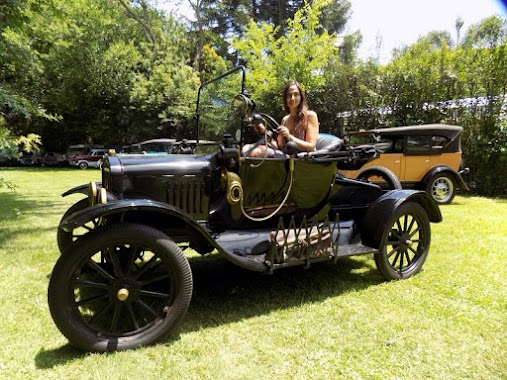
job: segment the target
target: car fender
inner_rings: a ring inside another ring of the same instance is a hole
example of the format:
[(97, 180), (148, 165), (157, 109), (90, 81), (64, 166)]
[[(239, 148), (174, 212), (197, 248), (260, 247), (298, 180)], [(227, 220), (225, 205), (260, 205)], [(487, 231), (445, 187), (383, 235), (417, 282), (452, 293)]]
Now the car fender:
[(362, 239), (364, 244), (377, 248), (381, 239), (384, 227), (383, 221), (387, 221), (394, 211), (402, 205), (410, 201), (418, 204), (425, 209), (431, 222), (437, 223), (442, 221), (442, 215), (438, 205), (426, 192), (414, 190), (393, 190), (384, 194), (375, 201), (370, 207), (363, 220), (362, 227)]
[[(90, 195), (90, 183), (89, 184), (81, 185), (70, 189), (62, 194), (62, 198), (73, 194), (81, 194), (85, 195), (89, 197)], [(107, 202), (112, 202), (117, 200), (117, 199), (112, 193), (108, 192), (106, 192), (107, 196)], [(101, 191), (99, 190), (103, 187), (102, 186), (101, 182), (90, 182), (96, 184), (95, 185), (96, 191)]]
[(437, 166), (428, 171), (423, 178), (421, 182), (423, 190), (427, 186), (431, 178), (436, 175), (443, 173), (449, 173), (456, 181), (459, 187), (469, 192), (469, 188), (460, 174), (453, 169), (447, 166), (441, 166)]
[(106, 217), (117, 214), (122, 214), (136, 212), (142, 212), (174, 217), (203, 231), (205, 230), (189, 215), (180, 209), (165, 203), (144, 199), (131, 199), (127, 200), (115, 200), (110, 203), (98, 204), (94, 205), (70, 215), (61, 222), (59, 227), (68, 232), (95, 219)]
[[(175, 222), (182, 223), (186, 228), (190, 227), (199, 236), (205, 239), (215, 248), (230, 261), (239, 266), (254, 271), (265, 272), (268, 268), (265, 264), (236, 255), (230, 252), (219, 245), (208, 230), (206, 229), (188, 214), (178, 208), (165, 203), (142, 199), (130, 200), (116, 200), (110, 203), (100, 204), (94, 205), (73, 214), (66, 218), (60, 223), (59, 228), (69, 232), (95, 219), (115, 215), (120, 216), (120, 221), (128, 213), (144, 213), (144, 215), (150, 214), (153, 216), (163, 216), (167, 224), (152, 226), (156, 228), (166, 227)], [(77, 189), (76, 192), (82, 192)]]
[[(73, 194), (81, 194), (88, 195), (89, 184), (84, 184), (72, 188), (68, 190), (62, 194), (62, 198)], [(95, 182), (97, 189), (99, 189), (102, 187), (101, 182)]]

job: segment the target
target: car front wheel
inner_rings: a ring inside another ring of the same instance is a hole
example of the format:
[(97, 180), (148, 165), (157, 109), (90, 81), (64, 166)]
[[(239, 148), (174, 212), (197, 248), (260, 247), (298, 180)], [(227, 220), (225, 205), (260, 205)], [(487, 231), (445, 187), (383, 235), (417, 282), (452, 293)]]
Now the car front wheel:
[(426, 211), (418, 204), (409, 202), (402, 205), (395, 210), (388, 221), (385, 225), (378, 252), (374, 256), (377, 268), (384, 277), (389, 280), (405, 279), (417, 274), (421, 269), (425, 261), (429, 251), (431, 237), (430, 222)]
[(449, 204), (454, 198), (456, 194), (456, 185), (454, 179), (448, 174), (444, 173), (442, 174), (438, 174), (432, 177), (428, 183), (426, 187), (426, 192), (439, 204)]
[(180, 248), (164, 233), (148, 226), (133, 224), (121, 224), (102, 229), (92, 231), (69, 246), (57, 261), (52, 273), (48, 290), (48, 299), (50, 311), (56, 325), (66, 338), (75, 346), (86, 351), (110, 351), (130, 349), (155, 343), (174, 331), (185, 315), (190, 302), (192, 290), (192, 277), (190, 267)]
[(79, 168), (82, 169), (86, 169), (88, 168), (88, 164), (85, 162), (80, 162), (78, 165)]

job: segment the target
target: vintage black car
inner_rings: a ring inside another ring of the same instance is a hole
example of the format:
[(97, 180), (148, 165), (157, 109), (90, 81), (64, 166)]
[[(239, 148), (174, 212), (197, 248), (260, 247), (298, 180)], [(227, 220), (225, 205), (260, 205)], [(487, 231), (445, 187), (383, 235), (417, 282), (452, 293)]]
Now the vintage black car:
[[(190, 248), (203, 255), (216, 252), (244, 269), (269, 274), (281, 269), (296, 266), (308, 267), (319, 262), (337, 262), (341, 257), (372, 253), (379, 272), (388, 280), (409, 278), (421, 270), (430, 249), (430, 222), (440, 222), (442, 218), (438, 205), (425, 192), (412, 190), (384, 190), (378, 185), (342, 176), (336, 169), (356, 169), (375, 156), (375, 150), (348, 149), (340, 139), (327, 136), (320, 139), (317, 151), (310, 153), (295, 153), (279, 158), (251, 158), (244, 150), (252, 124), (262, 120), (275, 135), (277, 122), (267, 114), (254, 114), (255, 106), (245, 89), (245, 68), (237, 67), (202, 85), (197, 98), (197, 141), (206, 140), (204, 146), (197, 145), (190, 154), (148, 155), (115, 155), (113, 151), (105, 157), (102, 168), (102, 182), (75, 187), (64, 194), (88, 194), (65, 213), (58, 228), (58, 243), (61, 254), (51, 274), (48, 292), (49, 307), (56, 325), (72, 344), (83, 350), (94, 351), (122, 350), (153, 344), (173, 332), (184, 317), (192, 296), (192, 272), (184, 251)], [(267, 136), (262, 136), (258, 143), (264, 143)]]

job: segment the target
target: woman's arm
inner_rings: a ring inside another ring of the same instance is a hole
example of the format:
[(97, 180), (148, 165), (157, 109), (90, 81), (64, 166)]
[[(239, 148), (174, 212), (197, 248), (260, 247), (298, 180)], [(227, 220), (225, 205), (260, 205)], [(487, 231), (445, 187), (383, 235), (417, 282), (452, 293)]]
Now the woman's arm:
[[(298, 151), (307, 152), (313, 151), (315, 149), (319, 132), (319, 125), (318, 118), (317, 114), (313, 111), (307, 111), (306, 115), (308, 120), (307, 127), (305, 133), (305, 140), (297, 138), (291, 134), (288, 133), (288, 131), (282, 130), (278, 137), (279, 146), (284, 146), (282, 141), (284, 136), (289, 140), (293, 141), (297, 145)], [(284, 121), (282, 120), (282, 126)], [(287, 132), (285, 134), (282, 132)]]
[(290, 115), (285, 115), (282, 119), (282, 120), (279, 127), (278, 128), (279, 133), (277, 137), (277, 143), (278, 147), (284, 147), (285, 143), (284, 141), (284, 137), (289, 135), (289, 131), (287, 127), (285, 127), (285, 124), (287, 120)]
[[(314, 150), (316, 146), (319, 132), (319, 123), (317, 114), (313, 111), (307, 111), (308, 124), (306, 130), (305, 136), (305, 140), (301, 140), (299, 139), (293, 138), (293, 141), (295, 141), (297, 145), (299, 150), (309, 152)], [(299, 141), (294, 140), (299, 140)]]

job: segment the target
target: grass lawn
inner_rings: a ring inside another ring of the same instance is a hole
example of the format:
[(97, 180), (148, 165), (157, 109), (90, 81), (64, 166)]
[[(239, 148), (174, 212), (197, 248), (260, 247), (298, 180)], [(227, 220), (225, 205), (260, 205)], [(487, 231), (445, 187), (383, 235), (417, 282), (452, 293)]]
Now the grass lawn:
[(194, 292), (191, 306), (177, 336), (155, 346), (111, 354), (83, 353), (70, 346), (54, 325), (46, 304), (48, 277), (59, 254), (56, 244), (56, 228), (61, 216), (69, 206), (80, 198), (75, 195), (63, 199), (60, 195), (68, 188), (101, 178), (98, 169), (0, 168), (0, 176), (16, 184), (16, 191), (0, 188), (0, 379), (305, 379), (507, 379), (507, 256), (507, 201), (458, 196), (451, 205), (441, 206), (444, 222), (432, 225), (432, 247), (423, 271), (411, 279), (387, 283), (378, 274), (372, 257), (355, 257), (313, 266), (307, 270), (300, 268), (281, 270), (270, 276), (248, 272), (233, 266), (217, 255), (201, 257), (189, 255), (194, 278)]

